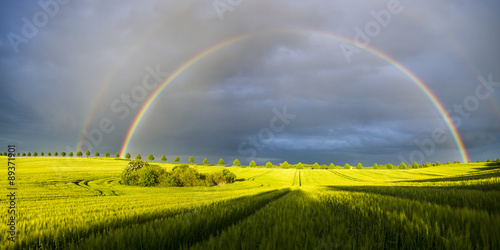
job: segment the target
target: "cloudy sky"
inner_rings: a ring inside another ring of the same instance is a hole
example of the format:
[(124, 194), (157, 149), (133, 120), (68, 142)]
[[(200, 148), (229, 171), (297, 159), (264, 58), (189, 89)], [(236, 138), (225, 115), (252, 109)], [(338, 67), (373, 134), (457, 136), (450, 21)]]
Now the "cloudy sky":
[(158, 160), (163, 153), (171, 161), (177, 155), (185, 162), (191, 154), (198, 163), (206, 156), (212, 163), (223, 157), (228, 163), (237, 158), (245, 164), (254, 159), (260, 164), (270, 161), (276, 164), (283, 161), (342, 165), (362, 163), (366, 165), (417, 161), (428, 162), (462, 160), (462, 156), (443, 117), (425, 91), (409, 76), (410, 72), (422, 80), (435, 95), (454, 122), (472, 161), (500, 158), (500, 83), (500, 31), (500, 4), (497, 0), (474, 1), (325, 1), (227, 1), (129, 1), (57, 0), (26, 1), (4, 0), (0, 4), (0, 145), (15, 144), (20, 152), (54, 152), (84, 150), (115, 153), (121, 151), (128, 132), (141, 109), (169, 75), (179, 73), (158, 95), (140, 121), (127, 149), (132, 155), (153, 153)]

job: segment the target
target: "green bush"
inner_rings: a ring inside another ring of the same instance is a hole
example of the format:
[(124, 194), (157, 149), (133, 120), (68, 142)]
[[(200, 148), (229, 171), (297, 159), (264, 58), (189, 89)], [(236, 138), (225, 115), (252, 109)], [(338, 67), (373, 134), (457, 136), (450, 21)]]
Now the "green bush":
[(256, 163), (253, 159), (249, 164), (249, 167), (255, 168), (256, 167)]
[(403, 161), (399, 166), (400, 169), (406, 169), (407, 167), (405, 163)]
[(376, 162), (373, 166), (373, 169), (379, 169), (378, 165)]
[(175, 179), (176, 186), (201, 186), (205, 185), (205, 176), (201, 174), (194, 168), (192, 168), (186, 165), (181, 165), (182, 167), (173, 170), (173, 171), (172, 175)]
[(387, 169), (393, 169), (393, 165), (390, 163), (389, 163), (386, 165)]
[(197, 169), (184, 164), (176, 166), (169, 172), (157, 165), (150, 165), (146, 162), (139, 160), (135, 160), (130, 162), (128, 166), (124, 170), (122, 177), (122, 183), (128, 185), (135, 185), (147, 187), (154, 186), (177, 186), (181, 187), (186, 186), (205, 186), (222, 185), (234, 182), (236, 178), (235, 174), (226, 169), (217, 173), (212, 173), (207, 175), (199, 173)]
[(281, 168), (285, 169), (289, 169), (289, 167), (290, 167), (288, 162), (286, 161), (281, 164)]
[(358, 163), (357, 168), (358, 169), (363, 169), (363, 167), (361, 163)]
[(139, 160), (131, 160), (122, 173), (122, 183), (128, 185), (151, 186), (155, 186), (160, 185), (161, 182), (167, 178), (168, 174), (166, 170), (157, 165), (151, 165), (145, 161)]
[(298, 169), (304, 169), (304, 165), (300, 162), (299, 162), (296, 167)]
[(161, 180), (166, 180), (168, 174), (166, 170), (157, 165), (150, 165), (148, 166), (143, 168), (138, 171), (138, 177), (139, 175), (138, 184), (140, 186), (157, 186), (163, 181)]
[(226, 169), (222, 171), (217, 173), (212, 173), (207, 176), (206, 177), (206, 184), (207, 186), (218, 185), (224, 185), (229, 183), (233, 183), (236, 179), (236, 175), (230, 171)]
[(133, 160), (131, 161), (130, 161), (124, 170), (122, 176), (126, 176), (130, 175), (134, 172), (144, 167), (149, 166), (149, 163), (141, 160)]
[(236, 158), (233, 162), (233, 165), (236, 166), (240, 166), (241, 164), (239, 160), (237, 159)]
[(349, 169), (352, 167), (347, 163), (346, 163), (343, 168), (344, 169)]

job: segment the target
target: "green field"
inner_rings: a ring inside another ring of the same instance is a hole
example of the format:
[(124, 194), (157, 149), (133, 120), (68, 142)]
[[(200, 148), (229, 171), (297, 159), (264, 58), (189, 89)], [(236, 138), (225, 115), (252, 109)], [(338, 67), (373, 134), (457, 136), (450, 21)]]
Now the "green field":
[[(0, 163), (5, 169), (1, 184), (2, 224), (0, 248), (21, 249), (167, 249), (189, 248), (200, 249), (349, 249), (372, 248), (376, 249), (397, 248), (500, 249), (500, 165), (493, 163), (454, 164), (415, 169), (333, 169), (323, 170), (229, 167), (237, 177), (236, 182), (228, 185), (208, 187), (146, 187), (126, 186), (119, 183), (121, 172), (128, 162), (124, 160), (94, 158), (20, 157), (15, 159), (17, 184), (16, 197), (16, 223), (17, 239), (15, 243), (8, 240), (8, 206), (7, 157), (0, 157)], [(200, 173), (219, 171), (226, 167), (198, 166)], [(171, 171), (175, 164), (157, 163)]]

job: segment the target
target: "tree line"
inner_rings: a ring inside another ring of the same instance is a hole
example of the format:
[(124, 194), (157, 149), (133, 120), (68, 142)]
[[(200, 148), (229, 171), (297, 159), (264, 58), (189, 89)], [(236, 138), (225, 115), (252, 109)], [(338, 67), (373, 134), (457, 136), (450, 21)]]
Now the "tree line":
[[(315, 163), (313, 164), (304, 164), (300, 162), (294, 165), (285, 161), (276, 165), (271, 162), (268, 162), (263, 165), (257, 165), (253, 159), (248, 166), (253, 168), (257, 167), (262, 168), (277, 168), (288, 169), (292, 168), (299, 169), (303, 169), (307, 168), (314, 169), (364, 169), (363, 165), (359, 162), (356, 167), (349, 165), (347, 162), (344, 166), (336, 165), (332, 163), (328, 165)], [(451, 162), (441, 163), (438, 161), (434, 163), (417, 164), (415, 161), (412, 165), (407, 165), (403, 162), (398, 165), (393, 165), (390, 163), (384, 165), (375, 163), (372, 167), (374, 169), (398, 169), (421, 168), (451, 164)], [(66, 153), (64, 151), (59, 153), (57, 152), (52, 153), (48, 151), (47, 156), (59, 156), (65, 157), (67, 154), (70, 158), (74, 156), (73, 152)], [(20, 153), (18, 151), (17, 156), (45, 156), (45, 152), (36, 153), (26, 152)], [(81, 151), (77, 151), (75, 155), (81, 158), (84, 154), (87, 158), (92, 154), (88, 150), (84, 153)], [(232, 162), (232, 166), (243, 166), (237, 158)], [(155, 160), (154, 154), (149, 154), (147, 158), (150, 162)], [(167, 160), (166, 155), (162, 155), (159, 161), (166, 162)], [(175, 164), (181, 161), (179, 156), (175, 156), (174, 160)], [(188, 159), (190, 164), (194, 164), (194, 159), (191, 155)], [(218, 165), (225, 165), (225, 161), (221, 158), (218, 162)], [(488, 159), (484, 162), (491, 162), (500, 163), (500, 158), (497, 158), (495, 162)], [(205, 157), (202, 162), (206, 165), (209, 165), (209, 160)], [(142, 160), (142, 156), (138, 153), (134, 160)], [(125, 158), (130, 161), (131, 157), (130, 153), (126, 153)], [(104, 155), (107, 159), (111, 156), (108, 151)], [(100, 153), (95, 151), (94, 156), (96, 157), (100, 157)], [(114, 158), (120, 158), (120, 154), (116, 153)], [(3, 156), (7, 156), (8, 152), (3, 152)], [(454, 164), (461, 163), (460, 161), (455, 161)]]

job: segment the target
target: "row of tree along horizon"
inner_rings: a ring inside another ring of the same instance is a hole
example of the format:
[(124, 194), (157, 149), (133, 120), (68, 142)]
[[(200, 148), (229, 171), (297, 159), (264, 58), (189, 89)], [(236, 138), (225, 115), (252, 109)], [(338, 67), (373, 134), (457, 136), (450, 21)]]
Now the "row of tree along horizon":
[[(275, 167), (284, 168), (293, 168), (302, 169), (306, 167), (314, 169), (350, 169), (354, 168), (361, 169), (364, 168), (360, 162), (355, 168), (347, 163), (343, 167), (332, 163), (329, 165), (319, 165), (318, 163), (310, 164), (303, 164), (300, 162), (294, 165), (285, 161), (277, 166), (270, 162), (268, 162), (263, 166), (259, 166), (252, 160), (248, 166), (251, 167), (262, 167), (271, 168)], [(379, 165), (375, 163), (372, 167), (376, 169), (380, 168), (395, 169), (420, 168), (443, 165), (438, 161), (435, 163), (430, 163), (420, 164), (414, 163), (408, 166), (403, 162), (399, 165), (393, 165), (389, 163), (385, 165)], [(17, 156), (38, 156), (38, 152), (30, 153), (19, 153), (18, 151)], [(88, 157), (92, 154), (87, 150), (84, 154), (79, 150), (76, 154), (77, 157), (85, 156)], [(67, 152), (60, 152), (60, 155), (64, 157), (67, 155), (70, 157), (74, 156), (73, 152), (65, 153)], [(235, 166), (242, 166), (239, 160), (235, 159), (232, 165)], [(46, 156), (59, 156), (58, 152), (51, 153), (49, 151)], [(167, 161), (167, 159), (163, 154), (160, 159), (163, 163)], [(219, 165), (225, 165), (225, 161), (221, 158), (218, 162)], [(148, 157), (149, 162), (155, 159), (152, 153)], [(174, 163), (179, 163), (180, 159), (178, 156), (174, 158)], [(209, 162), (205, 157), (202, 163), (208, 166)], [(192, 164), (194, 164), (194, 159), (191, 155), (188, 160)], [(131, 155), (128, 152), (125, 156), (126, 159), (130, 159)], [(95, 151), (94, 156), (96, 157), (100, 157), (100, 153)], [(142, 157), (139, 153), (134, 159), (142, 159)], [(107, 158), (111, 156), (107, 151), (104, 155)], [(119, 153), (115, 153), (115, 158), (120, 158)], [(39, 156), (45, 156), (45, 152), (41, 152)], [(8, 156), (7, 152), (3, 152), (3, 156)], [(492, 162), (489, 158), (486, 162)], [(449, 161), (444, 164), (452, 164)], [(453, 163), (461, 163), (460, 161), (456, 161)], [(500, 162), (498, 158), (496, 162)]]

